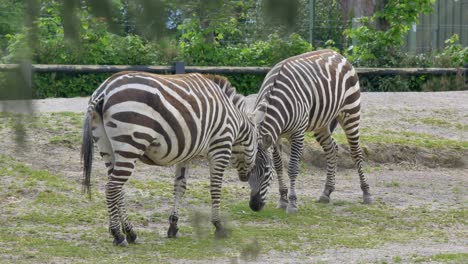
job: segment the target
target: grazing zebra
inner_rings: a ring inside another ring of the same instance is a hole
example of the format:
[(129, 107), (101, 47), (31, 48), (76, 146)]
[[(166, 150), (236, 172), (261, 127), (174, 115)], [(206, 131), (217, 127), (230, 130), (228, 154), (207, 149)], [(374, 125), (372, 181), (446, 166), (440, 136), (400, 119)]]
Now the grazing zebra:
[(132, 174), (137, 159), (149, 165), (168, 166), (176, 164), (176, 171), (174, 187), (174, 203), (169, 219), (168, 237), (175, 237), (178, 230), (178, 204), (186, 189), (189, 161), (200, 155), (207, 156), (210, 166), (210, 173), (212, 208), (212, 222), (216, 228), (215, 237), (222, 237), (226, 235), (219, 216), (221, 189), (223, 174), (231, 159), (233, 165), (237, 168), (240, 180), (247, 181), (247, 175), (254, 162), (257, 149), (257, 136), (254, 124), (243, 111), (245, 107), (244, 97), (236, 94), (235, 90), (226, 79), (218, 76), (206, 76), (198, 74), (190, 74), (165, 76), (139, 72), (125, 72), (116, 74), (105, 81), (92, 95), (85, 118), (81, 156), (84, 161), (83, 176), (84, 191), (90, 192), (90, 177), (92, 164), (93, 140), (96, 142), (107, 169), (108, 179), (105, 190), (109, 217), (109, 229), (114, 239), (114, 244), (124, 246), (135, 241), (137, 237), (128, 219), (124, 202), (123, 186)]
[[(372, 199), (367, 181), (362, 169), (362, 152), (359, 145), (360, 96), (358, 77), (352, 65), (341, 55), (331, 50), (322, 50), (307, 53), (286, 59), (274, 66), (267, 75), (258, 94), (254, 110), (255, 120), (260, 138), (256, 160), (249, 179), (251, 190), (250, 207), (256, 211), (261, 210), (263, 206), (272, 175), (272, 162), (278, 176), (280, 196), (278, 207), (285, 209), (290, 213), (297, 211), (296, 180), (299, 168), (299, 162), (302, 154), (305, 131), (312, 131), (326, 154), (327, 166), (327, 175), (325, 188), (318, 201), (329, 202), (330, 194), (334, 191), (335, 181), (337, 145), (331, 135), (338, 122), (345, 132), (351, 151), (351, 155), (358, 170), (364, 203), (370, 203)], [(286, 137), (290, 139), (291, 145), (291, 152), (288, 170), (290, 180), (289, 197), (287, 187), (282, 178), (282, 165), (279, 137)], [(273, 144), (273, 163), (268, 150)]]

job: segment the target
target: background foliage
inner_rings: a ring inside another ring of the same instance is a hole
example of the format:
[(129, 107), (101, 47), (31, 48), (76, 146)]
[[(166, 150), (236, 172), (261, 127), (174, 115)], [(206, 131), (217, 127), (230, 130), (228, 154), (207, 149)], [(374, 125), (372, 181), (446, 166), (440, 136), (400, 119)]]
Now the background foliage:
[[(0, 0), (0, 63), (15, 63), (29, 60), (33, 63), (54, 64), (122, 64), (145, 65), (170, 65), (176, 61), (184, 61), (187, 65), (234, 66), (271, 66), (288, 57), (319, 48), (333, 48), (345, 54), (356, 66), (377, 67), (459, 67), (468, 61), (468, 48), (460, 46), (456, 34), (448, 41), (445, 49), (437, 53), (416, 56), (405, 54), (400, 49), (405, 35), (413, 22), (417, 21), (418, 13), (431, 11), (433, 0), (388, 0), (386, 6), (370, 17), (361, 18), (359, 27), (348, 29), (352, 24), (341, 20), (341, 1), (316, 0), (316, 10), (313, 47), (308, 41), (309, 25), (308, 0), (221, 1), (213, 0), (189, 1), (109, 0), (103, 1), (81, 0), (27, 0)], [(34, 74), (34, 97), (68, 97), (89, 95), (109, 74)], [(464, 85), (459, 78), (398, 77), (385, 77), (362, 78), (362, 89), (369, 91), (409, 91), (455, 89), (462, 89)], [(233, 75), (228, 77), (241, 92), (247, 94), (256, 92), (260, 86), (263, 76), (253, 75)], [(0, 74), (0, 86), (8, 85), (6, 74)], [(384, 21), (388, 27), (383, 29), (375, 26), (377, 20)], [(37, 6), (33, 14), (30, 6)]]

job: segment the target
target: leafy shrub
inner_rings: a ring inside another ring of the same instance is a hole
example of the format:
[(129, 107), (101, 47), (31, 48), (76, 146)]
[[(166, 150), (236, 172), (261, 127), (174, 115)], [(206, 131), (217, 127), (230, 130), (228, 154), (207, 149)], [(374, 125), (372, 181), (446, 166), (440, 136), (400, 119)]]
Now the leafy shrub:
[[(57, 64), (96, 64), (167, 65), (177, 61), (184, 61), (186, 65), (203, 66), (272, 66), (286, 58), (312, 50), (314, 48), (298, 34), (294, 33), (289, 35), (275, 33), (266, 35), (270, 32), (283, 32), (279, 30), (264, 31), (261, 40), (256, 40), (254, 32), (259, 29), (246, 22), (247, 18), (224, 17), (207, 24), (195, 16), (184, 19), (174, 31), (174, 37), (155, 42), (149, 41), (140, 35), (128, 34), (116, 31), (110, 32), (106, 23), (102, 19), (90, 16), (86, 8), (80, 10), (78, 17), (80, 21), (78, 31), (80, 44), (71, 42), (64, 33), (59, 1), (45, 1), (38, 23), (37, 41), (31, 44), (28, 29), (17, 26), (4, 28), (1, 22), (18, 16), (12, 15), (0, 20), (0, 33), (4, 33), (0, 40), (1, 54), (0, 63), (13, 63), (32, 58), (32, 63)], [(445, 42), (447, 46), (440, 52), (427, 55), (412, 55), (403, 53), (400, 48), (406, 33), (421, 11), (428, 12), (433, 0), (402, 1), (388, 0), (385, 8), (369, 18), (363, 18), (359, 27), (346, 31), (347, 36), (354, 39), (357, 43), (344, 53), (355, 66), (378, 67), (458, 67), (468, 64), (468, 48), (460, 45), (457, 34)], [(33, 80), (35, 98), (89, 96), (109, 74), (88, 74), (36, 73)], [(414, 91), (468, 89), (462, 75), (441, 77), (415, 76), (377, 76), (360, 78), (363, 91)], [(238, 74), (226, 75), (241, 93), (248, 94), (257, 92), (263, 80), (264, 75)], [(331, 36), (322, 36), (319, 46), (337, 50), (335, 40), (341, 38), (335, 33)], [(7, 78), (3, 72), (0, 76), (0, 87), (9, 87), (13, 78)], [(384, 20), (389, 26), (387, 30), (376, 29), (375, 22), (379, 20)], [(12, 14), (21, 14), (21, 8), (17, 7)], [(0, 1), (0, 4), (10, 5), (8, 1)], [(12, 92), (3, 92), (10, 96)], [(243, 30), (251, 32), (247, 35)], [(244, 24), (240, 23), (243, 18)], [(332, 39), (324, 42), (328, 38)]]
[(445, 41), (446, 45), (441, 53), (435, 56), (435, 60), (434, 64), (440, 67), (462, 67), (468, 64), (468, 47), (463, 47), (459, 42), (459, 37), (456, 33), (453, 36)]
[[(362, 26), (345, 31), (348, 37), (353, 38), (357, 44), (347, 51), (348, 58), (357, 66), (376, 67), (461, 67), (468, 64), (468, 47), (460, 46), (458, 35), (453, 36), (445, 42), (447, 46), (439, 53), (434, 53), (427, 55), (412, 55), (401, 52), (401, 48), (404, 38), (412, 23), (417, 23), (419, 12), (430, 12), (432, 0), (410, 0), (400, 1), (390, 0), (384, 9), (375, 13), (371, 18), (365, 17), (361, 19)], [(468, 89), (463, 76), (459, 74), (455, 76), (385, 76), (365, 77), (361, 78), (361, 86), (364, 91), (442, 91)], [(373, 24), (377, 19), (384, 19), (390, 26), (387, 30), (377, 30)]]
[[(107, 25), (98, 19), (89, 17), (84, 11), (81, 15), (80, 43), (73, 43), (65, 37), (59, 16), (54, 13), (56, 9), (46, 9), (50, 16), (41, 17), (38, 22), (39, 38), (34, 52), (29, 48), (27, 39), (28, 33), (26, 28), (14, 35), (7, 35), (8, 41), (8, 55), (2, 58), (2, 63), (11, 63), (18, 62), (26, 58), (32, 58), (32, 63), (55, 64), (107, 64), (114, 65), (119, 64), (142, 65), (161, 64), (161, 59), (159, 45), (135, 35), (120, 36), (108, 32)], [(34, 92), (34, 97), (38, 98), (51, 97), (69, 97), (90, 95), (109, 74), (70, 74), (43, 73), (35, 75), (33, 80)]]
[[(217, 26), (216, 29), (209, 27), (203, 30), (198, 18), (192, 18), (179, 27), (184, 33), (181, 37), (179, 44), (179, 52), (181, 59), (185, 61), (187, 65), (208, 66), (272, 66), (277, 63), (286, 58), (312, 50), (312, 46), (299, 35), (294, 33), (290, 35), (287, 39), (280, 38), (278, 34), (271, 34), (266, 41), (258, 41), (248, 44), (241, 44), (233, 45), (223, 40), (235, 37), (238, 32), (235, 20)], [(227, 76), (239, 92), (246, 94), (254, 93), (258, 91), (265, 76), (245, 74), (241, 75), (229, 75)]]
[[(346, 55), (352, 61), (359, 66), (378, 66), (383, 67), (387, 66), (391, 67), (398, 64), (399, 60), (398, 56), (394, 57), (404, 42), (404, 38), (409, 30), (412, 24), (418, 22), (419, 13), (429, 13), (432, 9), (433, 0), (388, 0), (382, 9), (377, 11), (370, 17), (363, 17), (359, 19), (360, 26), (350, 29), (345, 30), (345, 34), (350, 38), (354, 39), (355, 45), (351, 46)], [(377, 28), (376, 23), (384, 21), (382, 28)]]
[[(312, 50), (312, 46), (297, 34), (292, 34), (286, 39), (281, 38), (276, 34), (270, 35), (266, 41), (258, 41), (248, 44), (233, 44), (228, 40), (240, 37), (235, 20), (218, 24), (213, 28), (202, 29), (199, 19), (195, 18), (189, 19), (178, 28), (183, 32), (177, 45), (174, 41), (161, 42), (157, 43), (150, 42), (137, 35), (120, 36), (109, 32), (106, 25), (98, 19), (89, 17), (84, 11), (81, 15), (80, 43), (72, 43), (66, 38), (56, 9), (46, 10), (50, 16), (41, 17), (38, 22), (39, 40), (33, 53), (27, 44), (27, 28), (14, 35), (8, 35), (8, 55), (2, 58), (2, 62), (11, 63), (20, 61), (26, 58), (33, 58), (33, 63), (56, 64), (105, 64), (114, 65), (118, 64), (141, 65), (165, 65), (170, 64), (177, 60), (183, 60), (188, 65), (207, 66), (271, 66), (285, 58), (308, 51)], [(33, 80), (34, 88), (34, 97), (38, 98), (53, 97), (70, 97), (90, 95), (109, 74), (36, 73)], [(228, 76), (233, 84), (240, 92), (247, 94), (256, 92), (259, 88), (264, 76), (258, 75), (237, 74)]]

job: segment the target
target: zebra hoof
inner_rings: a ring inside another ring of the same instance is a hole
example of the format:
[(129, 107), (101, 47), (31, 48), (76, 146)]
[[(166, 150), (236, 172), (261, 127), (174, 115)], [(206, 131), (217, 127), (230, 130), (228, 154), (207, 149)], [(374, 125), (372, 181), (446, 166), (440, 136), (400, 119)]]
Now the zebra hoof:
[(113, 243), (115, 246), (124, 247), (128, 247), (129, 245), (126, 239), (124, 237), (122, 241), (118, 241), (116, 238)]
[(294, 195), (290, 195), (289, 198), (289, 202), (287, 206), (286, 211), (289, 214), (293, 214), (297, 212), (298, 211), (297, 202), (297, 197)]
[(323, 203), (330, 203), (330, 197), (323, 195), (322, 194), (319, 198), (318, 202)]
[(277, 207), (279, 209), (283, 209), (283, 210), (287, 208), (288, 204), (286, 199), (280, 198), (278, 202)]
[(137, 243), (137, 236), (135, 232), (131, 232), (126, 234), (126, 239), (128, 243)]
[(298, 209), (296, 206), (288, 206), (286, 209), (287, 214), (293, 214), (297, 213)]
[(228, 237), (230, 232), (223, 227), (224, 228), (217, 228), (215, 231), (215, 238), (218, 239), (224, 239)]
[(372, 204), (373, 202), (372, 196), (370, 195), (364, 195), (363, 198), (363, 203), (366, 204)]
[(288, 214), (293, 214), (297, 212), (298, 211), (298, 207), (297, 207), (296, 203), (290, 203), (287, 205), (286, 212)]

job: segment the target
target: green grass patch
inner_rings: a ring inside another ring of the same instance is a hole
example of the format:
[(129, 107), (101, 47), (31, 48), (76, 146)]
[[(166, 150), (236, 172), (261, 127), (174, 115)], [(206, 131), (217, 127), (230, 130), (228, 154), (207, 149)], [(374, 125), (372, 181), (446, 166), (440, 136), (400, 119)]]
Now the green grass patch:
[[(388, 129), (376, 130), (369, 128), (363, 128), (360, 130), (361, 138), (360, 136), (361, 145), (370, 144), (380, 144), (401, 145), (434, 149), (447, 149), (464, 150), (468, 149), (468, 141), (463, 141), (448, 139), (425, 133), (420, 133), (409, 131), (396, 131)], [(332, 136), (338, 144), (348, 145), (345, 134), (341, 129), (337, 129), (335, 133)], [(306, 144), (311, 144), (319, 147), (312, 132), (306, 133), (305, 140)]]
[(81, 135), (77, 133), (66, 133), (64, 134), (50, 137), (49, 142), (50, 144), (59, 145), (65, 146), (71, 148), (75, 148), (80, 145), (81, 141)]
[(377, 166), (365, 166), (363, 169), (364, 172), (367, 173), (379, 172), (383, 170), (383, 167), (379, 165), (375, 165)]
[(458, 117), (452, 117), (444, 119), (434, 117), (416, 118), (401, 118), (400, 120), (407, 123), (412, 124), (422, 124), (434, 127), (452, 128), (456, 128), (457, 130), (468, 131), (468, 126), (458, 122), (453, 122), (453, 119)]
[(410, 146), (427, 148), (432, 149), (455, 149), (459, 150), (468, 148), (468, 141), (459, 141), (455, 140), (447, 139), (424, 133), (418, 133), (414, 132), (406, 131), (399, 132), (390, 130), (381, 130), (380, 134), (372, 135), (363, 135), (362, 138), (363, 143), (371, 143), (392, 144), (405, 145)]
[(453, 124), (445, 119), (441, 119), (433, 117), (426, 117), (426, 118), (419, 119), (421, 123), (437, 127), (437, 126), (444, 127), (451, 127), (452, 125)]
[(385, 181), (384, 186), (388, 188), (393, 188), (400, 187), (400, 183), (395, 181), (391, 181), (390, 182), (386, 182)]
[(83, 113), (61, 112), (58, 113), (23, 114), (11, 113), (0, 113), (0, 129), (8, 129), (18, 131), (26, 135), (38, 135), (42, 137), (47, 136), (46, 140), (51, 144), (74, 148), (80, 146), (81, 140), (81, 133), (83, 118)]
[(58, 189), (62, 191), (68, 191), (72, 188), (65, 182), (61, 176), (55, 175), (45, 170), (36, 170), (22, 163), (18, 162), (12, 158), (4, 155), (0, 155), (0, 177), (10, 177), (14, 178), (13, 180), (8, 182), (8, 184), (4, 187), (11, 188), (17, 186), (16, 190), (19, 190), (20, 188), (33, 189), (39, 186), (44, 186)]
[[(114, 247), (107, 229), (108, 217), (103, 193), (95, 191), (90, 201), (80, 191), (79, 182), (41, 170), (36, 170), (9, 157), (0, 156), (0, 184), (11, 190), (2, 195), (0, 206), (3, 210), (0, 219), (3, 224), (0, 228), (0, 254), (6, 256), (5, 262), (37, 263), (50, 261), (92, 263), (113, 263), (122, 261), (140, 263), (150, 262), (165, 263), (175, 259), (217, 261), (237, 258), (252, 259), (259, 255), (266, 255), (272, 250), (279, 252), (296, 252), (304, 254), (319, 254), (330, 248), (371, 248), (383, 246), (387, 243), (404, 243), (420, 239), (444, 241), (450, 237), (464, 237), (464, 230), (454, 231), (455, 227), (467, 225), (468, 211), (461, 209), (448, 209), (430, 210), (424, 207), (413, 207), (401, 209), (377, 202), (373, 206), (338, 200), (332, 204), (319, 204), (313, 198), (303, 197), (299, 202), (300, 209), (297, 214), (289, 215), (283, 210), (274, 208), (274, 202), (270, 200), (262, 212), (252, 212), (248, 206), (248, 190), (224, 184), (223, 188), (221, 212), (231, 233), (228, 239), (214, 240), (214, 228), (210, 221), (210, 215), (194, 208), (193, 204), (201, 204), (210, 209), (209, 180), (195, 180), (189, 184), (183, 203), (190, 206), (180, 208), (180, 237), (176, 239), (165, 239), (168, 212), (155, 205), (163, 200), (171, 204), (173, 178), (160, 181), (153, 180), (145, 181), (133, 179), (126, 185), (128, 201), (127, 211), (141, 242), (126, 248)], [(103, 184), (105, 177), (96, 180)]]
[(441, 254), (437, 254), (432, 256), (426, 257), (428, 256), (413, 256), (411, 260), (415, 263), (425, 263), (429, 262), (446, 263), (467, 263), (468, 261), (468, 253), (445, 253)]
[(448, 253), (450, 254), (438, 254), (431, 257), (431, 260), (439, 261), (444, 262), (456, 262), (461, 261), (458, 263), (464, 263), (468, 262), (468, 253), (458, 253), (452, 254)]

